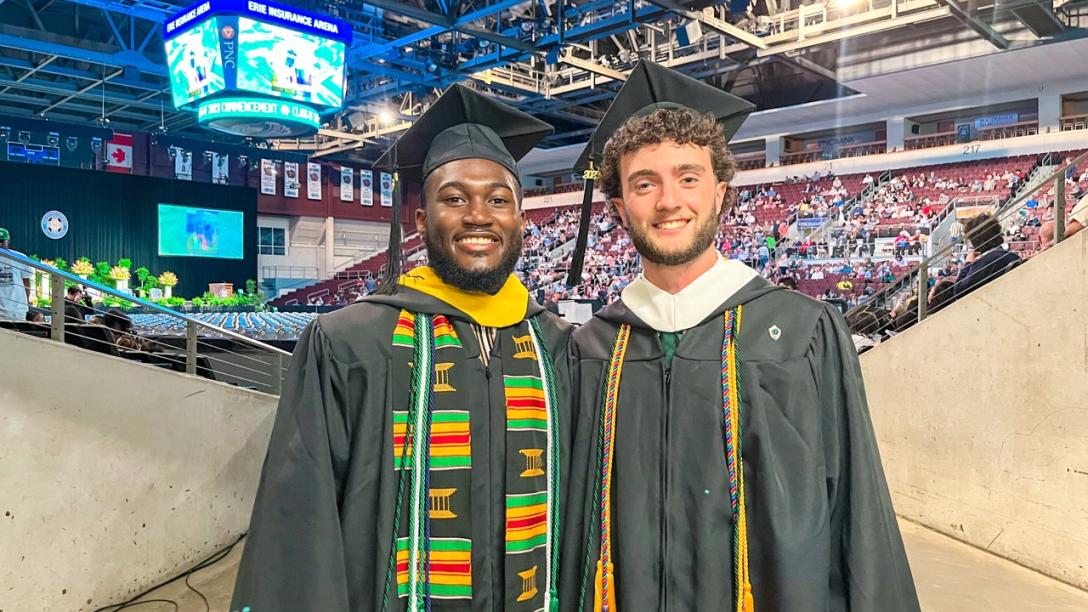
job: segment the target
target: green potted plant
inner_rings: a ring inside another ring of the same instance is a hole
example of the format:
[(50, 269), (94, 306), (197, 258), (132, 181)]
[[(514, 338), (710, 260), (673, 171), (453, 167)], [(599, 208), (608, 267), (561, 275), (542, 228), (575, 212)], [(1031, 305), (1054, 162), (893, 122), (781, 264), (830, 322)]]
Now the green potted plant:
[(141, 266), (135, 270), (135, 273), (137, 281), (136, 288), (137, 286), (137, 292), (140, 297), (145, 297), (147, 289), (146, 285), (150, 274), (148, 268)]

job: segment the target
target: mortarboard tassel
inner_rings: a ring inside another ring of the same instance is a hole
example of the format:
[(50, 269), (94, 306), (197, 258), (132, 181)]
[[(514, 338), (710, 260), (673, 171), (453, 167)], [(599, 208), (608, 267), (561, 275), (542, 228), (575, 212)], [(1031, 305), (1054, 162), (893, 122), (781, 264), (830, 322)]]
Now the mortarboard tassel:
[(401, 217), (403, 209), (401, 182), (396, 164), (396, 145), (392, 147), (393, 165), (392, 178), (393, 182), (392, 205), (389, 240), (387, 252), (386, 273), (381, 283), (373, 293), (379, 295), (392, 295), (396, 292), (402, 270), (402, 246), (403, 234)]
[(581, 215), (578, 234), (572, 260), (567, 279), (567, 287), (574, 287), (580, 284), (586, 250), (588, 245), (588, 232), (591, 219), (594, 188), (595, 182), (600, 176), (600, 171), (595, 168), (593, 161), (589, 160), (587, 169), (583, 172), (584, 186), (584, 193), (581, 208)]

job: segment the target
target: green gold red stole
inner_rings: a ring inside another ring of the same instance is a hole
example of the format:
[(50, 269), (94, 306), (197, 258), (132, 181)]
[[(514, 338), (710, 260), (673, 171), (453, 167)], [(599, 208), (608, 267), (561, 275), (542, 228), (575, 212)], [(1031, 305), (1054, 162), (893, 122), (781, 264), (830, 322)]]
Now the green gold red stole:
[[(395, 577), (395, 595), (406, 599), (407, 610), (428, 610), (436, 600), (471, 600), (473, 596), (471, 496), (471, 419), (490, 419), (489, 406), (470, 406), (458, 404), (467, 395), (456, 391), (487, 382), (474, 378), (466, 367), (456, 367), (465, 361), (462, 342), (447, 317), (401, 311), (392, 339), (393, 373), (402, 362), (411, 377), (393, 375), (393, 465), (397, 472), (397, 505), (394, 516), (394, 538), (382, 609), (388, 607)], [(504, 610), (557, 611), (559, 504), (558, 424), (554, 368), (535, 317), (499, 330), (496, 340), (505, 395), (506, 434), (505, 475), (505, 589), (501, 604)], [(494, 546), (492, 542), (478, 542), (478, 546)]]

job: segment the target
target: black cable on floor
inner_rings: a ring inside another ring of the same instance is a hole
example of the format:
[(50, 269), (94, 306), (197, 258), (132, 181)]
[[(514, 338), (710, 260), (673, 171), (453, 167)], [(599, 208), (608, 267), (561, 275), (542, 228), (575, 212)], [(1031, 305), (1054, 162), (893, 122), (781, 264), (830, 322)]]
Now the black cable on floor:
[(176, 601), (164, 599), (153, 599), (149, 600), (124, 604), (114, 610), (114, 611), (132, 608), (141, 605), (153, 603), (168, 603), (174, 606), (174, 612), (180, 612), (180, 607)]
[(189, 583), (190, 576), (199, 571), (225, 558), (233, 549), (248, 533), (243, 533), (232, 543), (223, 549), (214, 553), (184, 573), (157, 584), (138, 594), (126, 601), (119, 604), (113, 604), (96, 609), (94, 612), (116, 612), (148, 603), (168, 603), (173, 605), (176, 612), (180, 612), (180, 606), (174, 600), (161, 599), (142, 601), (137, 600), (158, 589), (183, 577), (186, 586), (195, 592), (203, 600), (206, 612), (210, 612), (210, 604), (204, 595)]

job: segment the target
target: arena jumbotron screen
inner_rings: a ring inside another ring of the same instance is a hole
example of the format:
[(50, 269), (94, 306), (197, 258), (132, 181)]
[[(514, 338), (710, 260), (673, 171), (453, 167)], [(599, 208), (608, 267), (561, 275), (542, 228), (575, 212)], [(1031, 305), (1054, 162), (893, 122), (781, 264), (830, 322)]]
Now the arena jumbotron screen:
[[(352, 36), (351, 26), (345, 22), (292, 7), (258, 0), (206, 0), (179, 13), (164, 24), (163, 36), (174, 106), (179, 109), (196, 110), (209, 101), (232, 102), (262, 98), (271, 101), (292, 101), (306, 105), (316, 114), (337, 110), (343, 106), (345, 85), (345, 53)], [(201, 123), (213, 129), (239, 135), (263, 137), (286, 137), (311, 133), (314, 129), (311, 123), (294, 121), (283, 112), (284, 117), (233, 115), (229, 121), (201, 119)]]
[(158, 230), (159, 244), (158, 251), (160, 256), (199, 257), (230, 259), (244, 259), (244, 212), (190, 207), (164, 204), (158, 204)]

